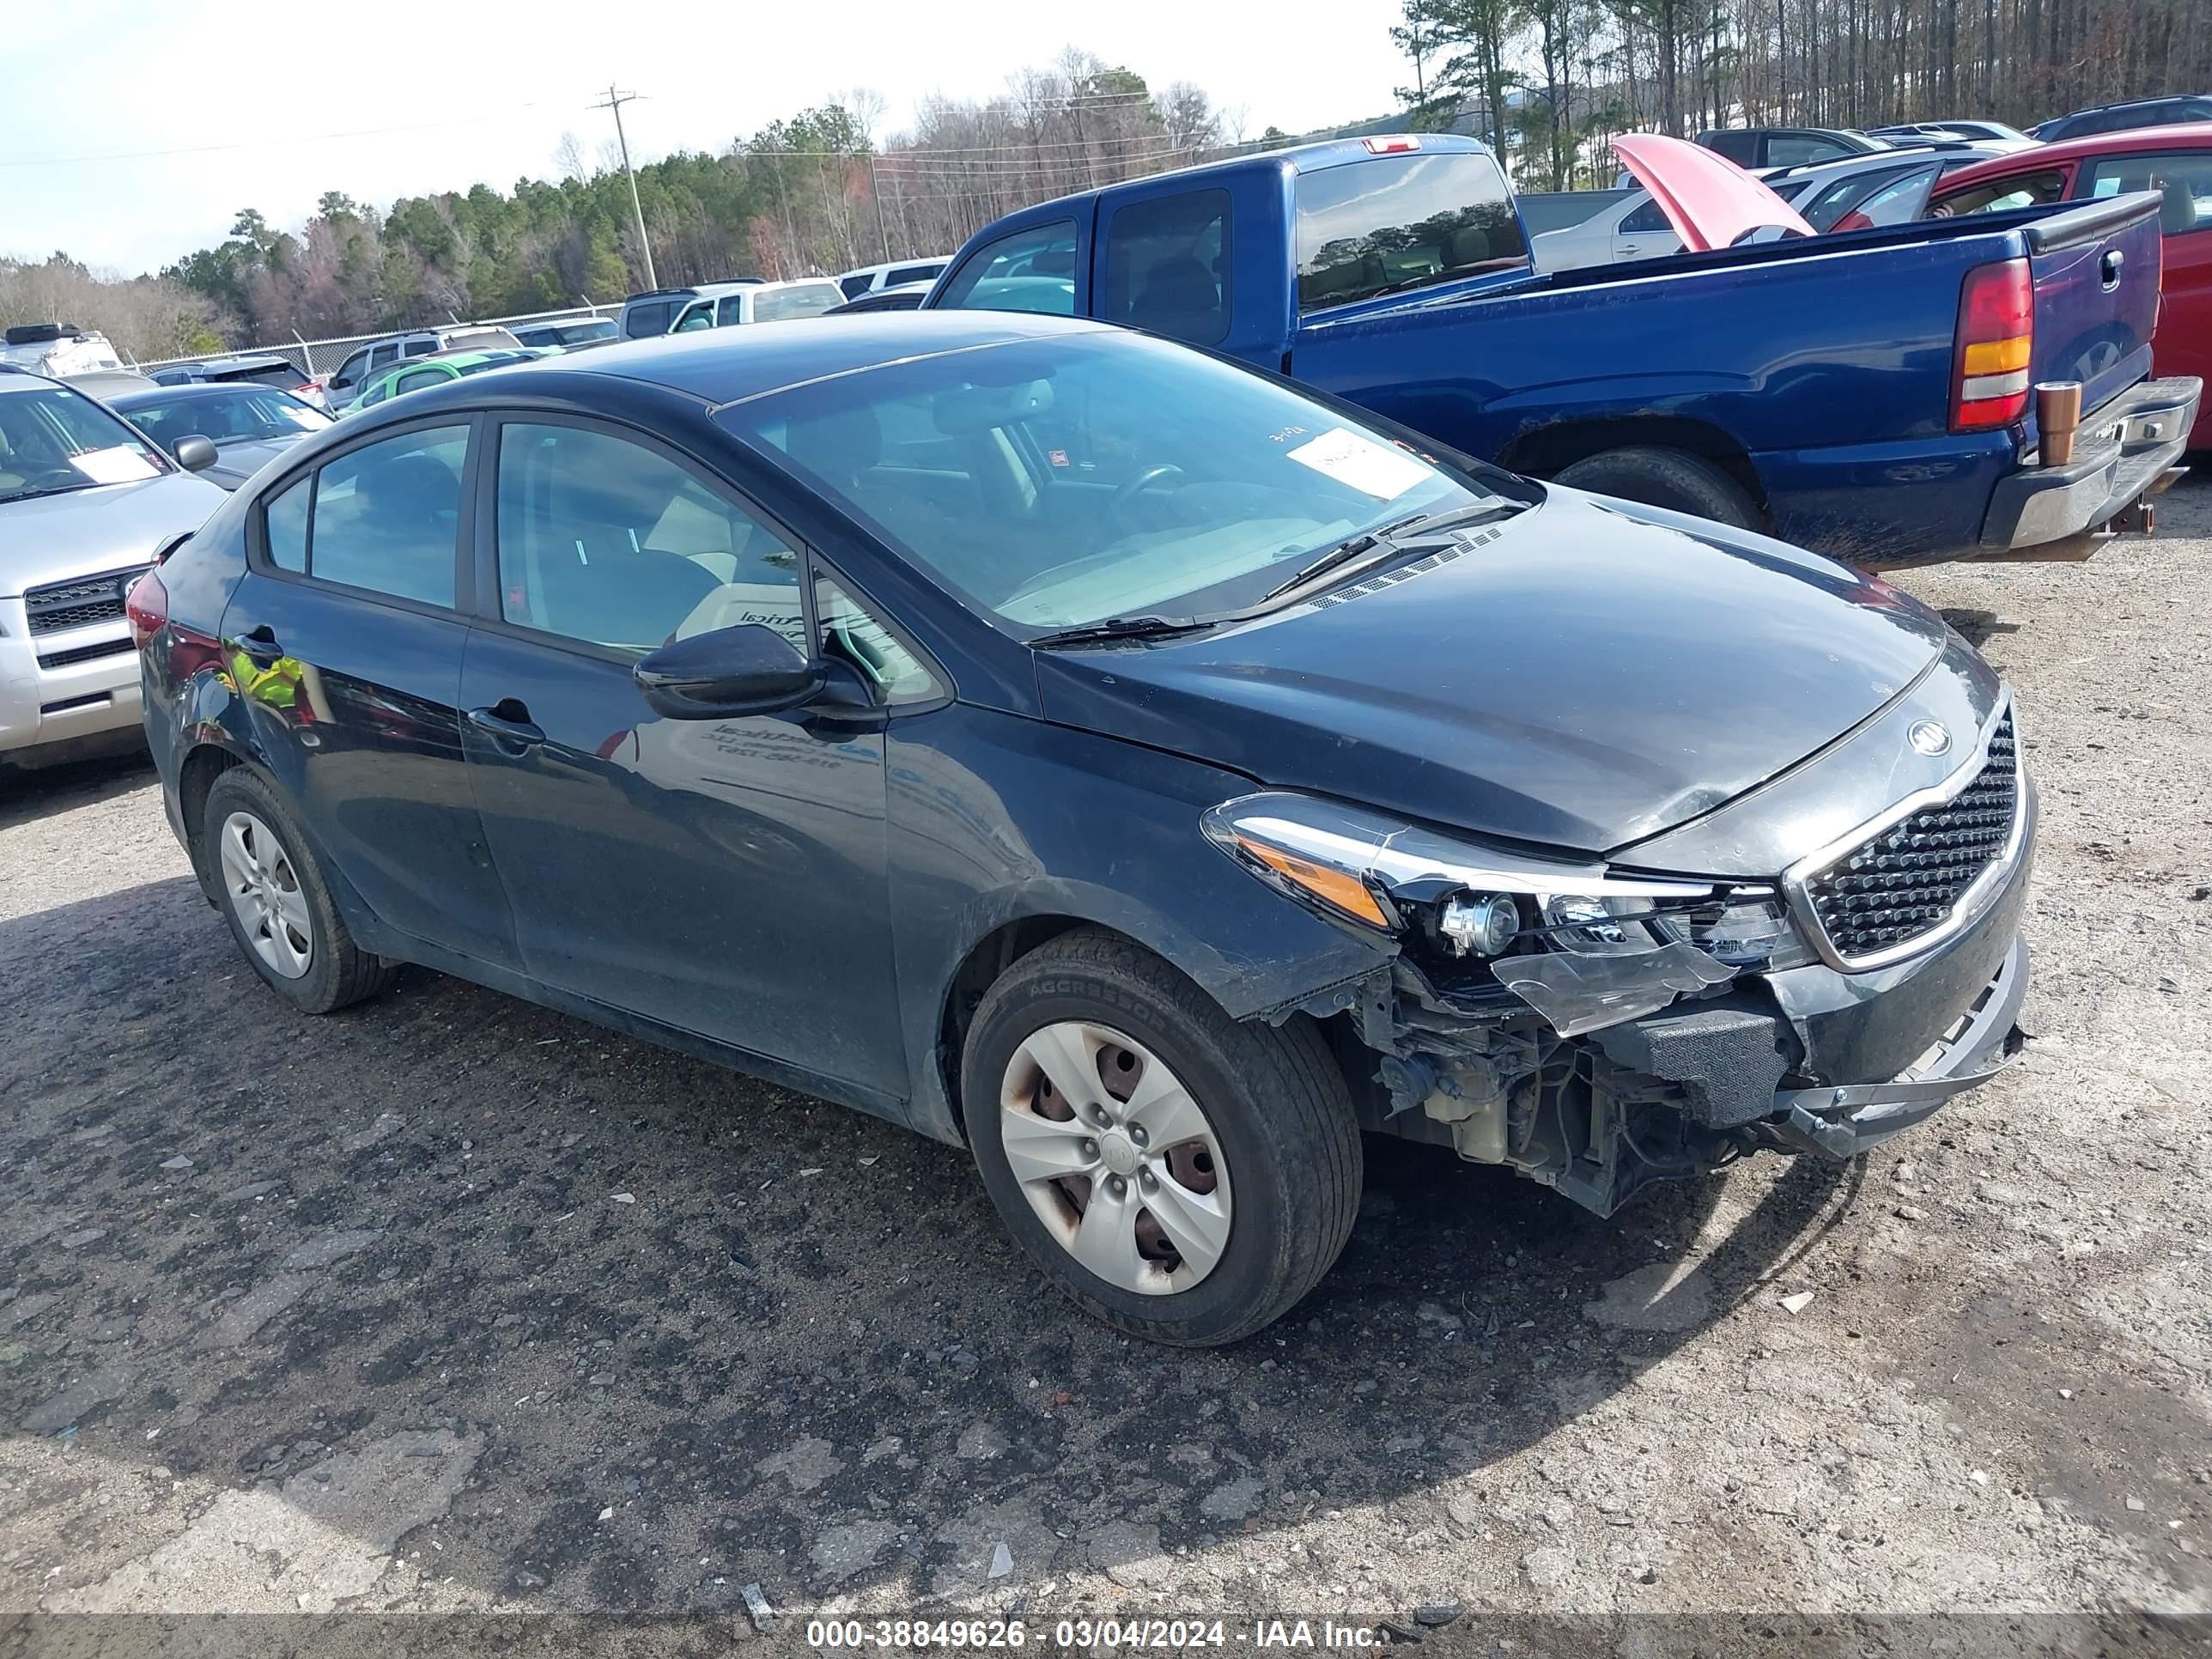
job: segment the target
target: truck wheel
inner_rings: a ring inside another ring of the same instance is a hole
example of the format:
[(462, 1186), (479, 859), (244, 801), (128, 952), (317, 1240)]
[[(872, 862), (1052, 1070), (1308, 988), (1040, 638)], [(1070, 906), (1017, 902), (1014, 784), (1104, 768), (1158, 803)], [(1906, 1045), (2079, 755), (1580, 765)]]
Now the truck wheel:
[(1226, 1344), (1261, 1329), (1292, 1307), (1332, 1266), (1349, 1235), (1360, 1195), (1363, 1147), (1344, 1078), (1316, 1027), (1302, 1021), (1280, 1028), (1237, 1023), (1176, 969), (1127, 941), (1086, 929), (1061, 936), (1015, 963), (982, 999), (967, 1040), (962, 1072), (964, 1120), (983, 1182), (1005, 1223), (1038, 1267), (1086, 1310), (1130, 1334), (1188, 1347)]
[(394, 967), (356, 947), (303, 836), (281, 799), (258, 775), (242, 766), (222, 772), (207, 794), (202, 841), (218, 880), (222, 910), (246, 960), (272, 989), (305, 1013), (325, 1014), (374, 994), (390, 984)]
[(1681, 451), (1659, 447), (1632, 447), (1602, 452), (1571, 464), (1553, 476), (1561, 484), (1692, 514), (1744, 530), (1759, 528), (1758, 508), (1741, 486), (1711, 462)]

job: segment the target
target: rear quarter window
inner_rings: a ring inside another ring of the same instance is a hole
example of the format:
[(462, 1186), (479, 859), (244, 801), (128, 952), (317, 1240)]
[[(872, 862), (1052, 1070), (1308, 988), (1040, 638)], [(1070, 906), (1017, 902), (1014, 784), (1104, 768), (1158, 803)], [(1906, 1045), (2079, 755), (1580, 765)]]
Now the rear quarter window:
[(1299, 304), (1304, 313), (1528, 263), (1528, 248), (1505, 180), (1491, 157), (1479, 153), (1437, 151), (1358, 161), (1300, 175), (1297, 187), (1297, 248)]
[(1227, 335), (1230, 319), (1228, 245), (1231, 200), (1226, 190), (1208, 189), (1139, 201), (1116, 210), (1109, 221), (1102, 314), (1109, 320), (1153, 331), (1194, 344), (1215, 345)]
[(2066, 174), (2063, 169), (2054, 168), (2031, 173), (2019, 174), (1950, 191), (1932, 205), (1929, 214), (1934, 217), (1957, 216), (2008, 211), (2046, 204), (2060, 199), (2065, 190)]

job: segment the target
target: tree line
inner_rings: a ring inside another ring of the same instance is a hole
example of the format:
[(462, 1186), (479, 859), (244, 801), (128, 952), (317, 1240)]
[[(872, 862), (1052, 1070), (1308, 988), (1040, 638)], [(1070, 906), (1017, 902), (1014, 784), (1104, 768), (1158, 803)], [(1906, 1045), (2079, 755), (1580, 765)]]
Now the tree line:
[(1705, 127), (1759, 125), (1867, 127), (1905, 122), (1981, 118), (2025, 126), (2087, 106), (2169, 94), (2212, 91), (2212, 15), (2203, 0), (1404, 0), (1391, 35), (1408, 59), (1413, 83), (1400, 93), (1416, 125), (1471, 125), (1507, 158), (1522, 187), (1562, 189), (1612, 183), (1611, 137), (1632, 131), (1688, 136)]
[[(948, 252), (1001, 213), (1029, 201), (1160, 170), (1212, 153), (1237, 132), (1202, 89), (1183, 82), (1155, 91), (1139, 74), (1072, 47), (1049, 66), (1021, 70), (993, 98), (927, 100), (907, 131), (878, 143), (883, 100), (859, 92), (769, 124), (718, 153), (680, 151), (636, 167), (636, 185), (657, 280), (666, 286), (747, 275), (772, 279), (838, 271), (878, 260)], [(96, 327), (142, 362), (246, 344), (263, 345), (617, 301), (647, 283), (626, 178), (611, 153), (591, 159), (572, 134), (554, 159), (559, 177), (398, 199), (382, 210), (333, 190), (297, 230), (277, 227), (255, 209), (240, 211), (225, 240), (191, 252), (153, 276), (104, 283), (64, 254), (40, 266), (0, 264), (0, 320), (66, 320)]]
[[(2023, 125), (2091, 103), (2212, 88), (2212, 20), (2203, 0), (1403, 0), (1393, 35), (1412, 70), (1401, 113), (1413, 126), (1470, 125), (1500, 151), (1523, 189), (1611, 185), (1613, 135), (1761, 123), (1861, 126), (1980, 115)], [(906, 131), (879, 140), (882, 99), (856, 92), (767, 125), (720, 152), (678, 152), (637, 167), (637, 188), (658, 279), (672, 285), (744, 275), (777, 279), (951, 250), (985, 222), (1031, 202), (1218, 155), (1248, 143), (1242, 118), (1187, 82), (1155, 89), (1139, 74), (1072, 47), (1050, 65), (1019, 70), (994, 97), (926, 100)], [(243, 210), (226, 238), (152, 275), (125, 279), (93, 272), (61, 252), (40, 264), (0, 258), (0, 322), (61, 319), (97, 328), (139, 361), (613, 301), (647, 284), (626, 180), (606, 144), (594, 158), (570, 135), (555, 157), (556, 177), (398, 199), (382, 210), (333, 190), (296, 231)], [(1249, 144), (1289, 141), (1271, 125)]]

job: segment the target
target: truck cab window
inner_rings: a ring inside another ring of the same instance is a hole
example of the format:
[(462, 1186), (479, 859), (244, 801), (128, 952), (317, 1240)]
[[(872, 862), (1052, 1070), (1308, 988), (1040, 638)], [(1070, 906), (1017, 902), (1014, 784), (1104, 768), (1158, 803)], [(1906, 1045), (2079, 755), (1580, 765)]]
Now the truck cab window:
[(1103, 315), (1114, 322), (1146, 329), (1196, 345), (1216, 345), (1226, 337), (1230, 321), (1228, 247), (1230, 197), (1226, 190), (1209, 189), (1138, 201), (1115, 210), (1108, 230)]
[(1297, 269), (1300, 310), (1307, 312), (1528, 264), (1529, 252), (1505, 179), (1488, 155), (1465, 151), (1435, 151), (1352, 162), (1301, 174), (1297, 185)]

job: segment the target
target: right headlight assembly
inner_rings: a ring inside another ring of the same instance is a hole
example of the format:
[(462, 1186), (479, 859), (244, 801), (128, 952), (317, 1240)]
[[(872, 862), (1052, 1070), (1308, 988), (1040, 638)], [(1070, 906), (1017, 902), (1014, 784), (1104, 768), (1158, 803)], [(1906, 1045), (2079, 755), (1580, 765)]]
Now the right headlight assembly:
[(1742, 972), (1778, 969), (1816, 959), (1799, 938), (1784, 901), (1772, 886), (1620, 872), (1602, 866), (1540, 859), (1462, 841), (1369, 810), (1287, 792), (1267, 792), (1225, 802), (1202, 815), (1205, 834), (1262, 881), (1337, 921), (1399, 937), (1451, 974), (1493, 981), (1515, 993), (1566, 1036), (1662, 1008), (1680, 994), (1725, 983)]

